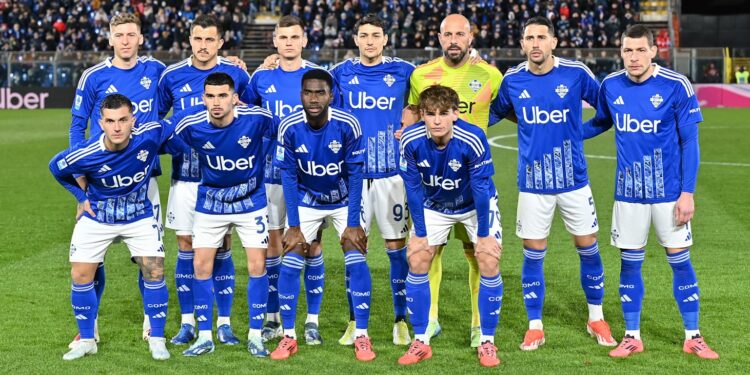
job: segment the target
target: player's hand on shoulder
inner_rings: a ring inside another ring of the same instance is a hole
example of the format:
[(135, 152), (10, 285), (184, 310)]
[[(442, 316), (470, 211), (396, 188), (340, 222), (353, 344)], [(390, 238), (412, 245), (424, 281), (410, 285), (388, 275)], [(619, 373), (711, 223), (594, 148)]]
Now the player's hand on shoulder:
[(346, 227), (341, 237), (341, 241), (340, 242), (342, 246), (352, 246), (362, 254), (366, 254), (367, 250), (367, 237), (362, 227), (360, 226), (356, 226), (354, 227)]
[(304, 246), (306, 242), (303, 234), (299, 225), (294, 227), (290, 227), (285, 233), (283, 239), (283, 248), (284, 254), (294, 249), (298, 246)]
[(502, 247), (493, 236), (488, 236), (486, 237), (478, 237), (475, 250), (475, 254), (483, 253), (489, 255), (498, 259), (501, 257)]
[(84, 212), (87, 213), (93, 217), (97, 216), (96, 215), (93, 211), (91, 207), (90, 201), (88, 199), (84, 201), (77, 204), (76, 220), (78, 220), (83, 216)]
[(277, 54), (272, 54), (270, 55), (264, 59), (264, 61), (260, 66), (260, 68), (271, 69), (275, 69), (279, 64), (279, 57), (281, 57)]
[(470, 55), (469, 61), (468, 59), (469, 64), (474, 65), (480, 63), (485, 62), (478, 50), (474, 48), (471, 48), (469, 52), (469, 57)]
[(237, 56), (228, 56), (225, 58), (231, 62), (231, 63), (236, 65), (243, 69), (245, 71), (247, 71), (247, 66), (245, 62), (240, 58)]
[(676, 203), (675, 207), (674, 216), (676, 225), (680, 226), (685, 224), (691, 220), (694, 214), (695, 210), (693, 193), (686, 192), (682, 192)]

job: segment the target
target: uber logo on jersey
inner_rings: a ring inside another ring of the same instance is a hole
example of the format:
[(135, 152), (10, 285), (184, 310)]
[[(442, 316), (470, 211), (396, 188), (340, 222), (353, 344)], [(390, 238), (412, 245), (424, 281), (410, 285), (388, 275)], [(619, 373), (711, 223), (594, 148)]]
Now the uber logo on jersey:
[(448, 191), (456, 189), (460, 187), (460, 181), (463, 179), (447, 179), (442, 176), (432, 175), (428, 175), (429, 179), (426, 181), (422, 181), (425, 185), (433, 187), (438, 187), (444, 190)]
[(314, 161), (308, 161), (303, 165), (301, 160), (297, 159), (298, 164), (302, 172), (309, 175), (318, 177), (325, 176), (335, 176), (341, 174), (342, 168), (343, 160), (338, 163), (330, 163), (326, 165), (318, 164)]
[(658, 127), (662, 120), (638, 120), (628, 113), (624, 113), (621, 119), (619, 113), (616, 113), (616, 120), (615, 124), (618, 131), (633, 133), (642, 132), (647, 134), (652, 133), (657, 133)]
[(130, 186), (134, 183), (138, 183), (144, 180), (148, 175), (149, 166), (147, 165), (143, 171), (138, 172), (132, 176), (126, 176), (116, 175), (106, 178), (100, 179), (103, 186), (110, 188), (118, 188)]

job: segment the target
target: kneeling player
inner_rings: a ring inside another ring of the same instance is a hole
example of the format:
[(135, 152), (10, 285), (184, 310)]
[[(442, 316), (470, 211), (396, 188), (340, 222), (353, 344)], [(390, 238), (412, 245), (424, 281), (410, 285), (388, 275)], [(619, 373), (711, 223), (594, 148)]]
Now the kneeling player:
[(305, 250), (314, 239), (323, 219), (330, 218), (340, 237), (345, 259), (346, 272), (351, 276), (350, 286), (356, 324), (354, 348), (356, 358), (361, 361), (372, 361), (375, 357), (367, 331), (371, 300), (371, 277), (366, 261), (366, 237), (360, 223), (360, 208), (362, 189), (362, 166), (364, 162), (364, 150), (360, 125), (356, 118), (346, 112), (330, 107), (332, 78), (328, 72), (314, 68), (303, 75), (301, 96), (303, 109), (284, 118), (280, 125), (277, 150), (275, 160), (281, 169), (282, 181), (287, 208), (288, 229), (284, 238), (284, 250), (286, 254), (282, 262), (278, 290), (282, 322), (285, 336), (271, 355), (272, 360), (285, 360), (298, 351), (295, 328), (296, 310), (300, 288), (299, 278), (304, 262)]
[[(116, 239), (121, 238), (127, 245), (133, 258), (140, 267), (144, 279), (143, 304), (150, 321), (151, 330), (149, 348), (154, 359), (165, 360), (171, 357), (165, 346), (164, 329), (167, 310), (168, 294), (164, 276), (164, 252), (159, 225), (152, 212), (153, 203), (148, 192), (150, 175), (158, 157), (159, 148), (171, 134), (171, 127), (164, 123), (146, 123), (133, 131), (135, 121), (131, 99), (119, 94), (106, 96), (102, 103), (100, 125), (104, 134), (60, 153), (50, 161), (50, 170), (57, 180), (74, 195), (79, 203), (76, 224), (71, 241), (69, 258), (72, 268), (71, 302), (80, 333), (80, 342), (63, 356), (63, 360), (73, 360), (98, 351), (94, 336), (94, 326), (99, 307), (93, 281), (99, 263), (103, 261), (108, 247)], [(88, 180), (88, 191), (81, 189), (76, 182), (74, 175), (82, 175)]]
[(449, 232), (455, 223), (463, 223), (474, 246), (480, 272), (479, 305), (481, 333), (481, 344), (478, 349), (480, 364), (487, 367), (499, 365), (493, 338), (498, 323), (502, 300), (503, 284), (499, 269), (502, 238), (496, 191), (491, 179), (494, 170), (487, 140), (481, 129), (458, 118), (459, 97), (453, 89), (438, 85), (427, 88), (420, 95), (420, 109), (423, 121), (407, 128), (402, 135), (400, 172), (405, 182), (407, 197), (414, 225), (408, 247), (409, 273), (406, 281), (407, 301), (415, 336), (410, 349), (397, 361), (403, 365), (415, 364), (432, 356), (427, 329), (430, 304), (430, 290), (428, 272), (437, 247), (447, 242)]
[(249, 319), (248, 352), (257, 357), (268, 356), (261, 337), (261, 331), (267, 304), (268, 279), (265, 268), (267, 242), (268, 243), (266, 198), (263, 184), (265, 150), (263, 146), (263, 137), (269, 135), (274, 126), (273, 117), (269, 111), (258, 107), (236, 107), (238, 100), (234, 80), (227, 73), (211, 73), (204, 82), (203, 100), (207, 109), (185, 117), (177, 126), (174, 134), (200, 154), (202, 180), (199, 186), (194, 225), (195, 276), (193, 287), (194, 309), (199, 330), (198, 338), (182, 355), (195, 356), (213, 351), (212, 326), (214, 280), (212, 276), (217, 249), (221, 246), (225, 235), (232, 226), (236, 227), (246, 252), (249, 277), (247, 289)]

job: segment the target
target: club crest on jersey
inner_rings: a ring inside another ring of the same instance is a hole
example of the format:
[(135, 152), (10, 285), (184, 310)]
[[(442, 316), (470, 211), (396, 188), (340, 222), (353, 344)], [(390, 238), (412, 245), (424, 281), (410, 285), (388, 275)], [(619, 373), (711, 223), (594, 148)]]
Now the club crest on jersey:
[(569, 90), (565, 85), (561, 84), (560, 85), (556, 87), (555, 91), (558, 95), (560, 98), (564, 98), (565, 96), (569, 91)]
[(475, 93), (481, 89), (482, 87), (482, 83), (477, 80), (472, 80), (468, 85), (470, 89), (472, 89)]
[(337, 154), (340, 150), (342, 146), (337, 140), (332, 140), (329, 144), (328, 146), (333, 152)]
[(448, 166), (455, 172), (456, 172), (461, 168), (462, 164), (458, 161), (455, 159), (453, 159), (449, 161)]
[(143, 161), (141, 162), (146, 162), (149, 152), (145, 150), (140, 150), (138, 154), (137, 155), (137, 159)]
[(141, 78), (140, 83), (144, 88), (148, 90), (149, 89), (152, 82), (148, 77), (145, 76)]
[(390, 87), (395, 83), (395, 79), (392, 75), (388, 74), (383, 78), (383, 79), (387, 86)]
[(658, 93), (656, 94), (650, 98), (650, 101), (654, 107), (655, 108), (657, 108), (663, 101), (663, 99)]
[(251, 139), (245, 135), (242, 136), (242, 137), (238, 139), (238, 144), (244, 148), (246, 149), (251, 142)]

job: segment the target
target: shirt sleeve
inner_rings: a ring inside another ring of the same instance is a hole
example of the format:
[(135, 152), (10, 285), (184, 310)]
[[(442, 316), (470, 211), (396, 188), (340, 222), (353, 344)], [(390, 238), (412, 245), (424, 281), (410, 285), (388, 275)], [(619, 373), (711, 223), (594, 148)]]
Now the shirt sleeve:
[(50, 171), (56, 180), (76, 198), (77, 202), (81, 203), (87, 200), (86, 192), (78, 185), (74, 175), (79, 175), (83, 173), (74, 165), (70, 165), (67, 159), (67, 155), (79, 148), (70, 148), (59, 153), (52, 158), (49, 164)]
[(685, 125), (696, 124), (703, 121), (701, 110), (697, 97), (692, 88), (692, 86), (688, 86), (688, 89), (684, 89), (682, 85), (678, 85), (676, 89), (677, 91), (676, 95), (675, 108), (674, 107), (678, 127), (681, 127)]
[(600, 85), (598, 81), (593, 77), (585, 70), (581, 70), (580, 77), (581, 82), (582, 86), (582, 99), (586, 101), (592, 108), (597, 108), (598, 99), (599, 97)]
[(507, 116), (513, 109), (513, 105), (510, 99), (509, 90), (507, 80), (503, 80), (497, 95), (490, 105), (490, 120), (488, 125), (490, 126), (494, 125)]
[(339, 76), (340, 70), (337, 66), (329, 71), (333, 79), (332, 96), (332, 100), (331, 105), (335, 107), (341, 108), (345, 108), (343, 98), (343, 94), (341, 88), (341, 84), (339, 81)]
[(71, 126), (69, 132), (70, 146), (73, 146), (85, 140), (85, 133), (88, 126), (88, 121), (95, 105), (96, 97), (96, 85), (95, 78), (90, 75), (85, 75), (79, 80), (73, 105), (71, 110), (72, 116)]
[(247, 101), (246, 104), (253, 105), (262, 106), (262, 98), (258, 90), (258, 83), (260, 75), (257, 69), (251, 76), (246, 92)]
[(598, 91), (596, 109), (596, 113), (594, 117), (583, 124), (583, 138), (588, 139), (592, 138), (606, 131), (611, 128), (613, 124), (608, 101), (606, 98), (606, 84), (602, 84)]
[(413, 153), (411, 149), (412, 145), (406, 145), (401, 151), (399, 172), (404, 182), (407, 201), (409, 208), (409, 212), (413, 223), (416, 236), (423, 237), (427, 236), (424, 213), (424, 188)]
[(417, 84), (417, 75), (412, 71), (409, 81), (409, 89), (408, 104), (410, 105), (417, 106), (419, 103), (419, 97), (420, 93), (419, 88)]
[(255, 97), (253, 95), (252, 91), (253, 91), (250, 87), (250, 75), (239, 67), (236, 68), (239, 69), (239, 73), (237, 74), (238, 80), (237, 88), (238, 87), (237, 92), (241, 101), (246, 104), (250, 105), (254, 104)]
[(682, 180), (681, 183), (681, 191), (684, 192), (694, 193), (697, 182), (697, 178), (700, 162), (700, 152), (698, 138), (698, 123), (691, 123), (679, 127), (678, 132), (680, 139)]
[(170, 89), (169, 88), (168, 79), (163, 72), (159, 81), (157, 90), (158, 94), (158, 114), (160, 118), (164, 118), (169, 112), (173, 105), (173, 97)]

